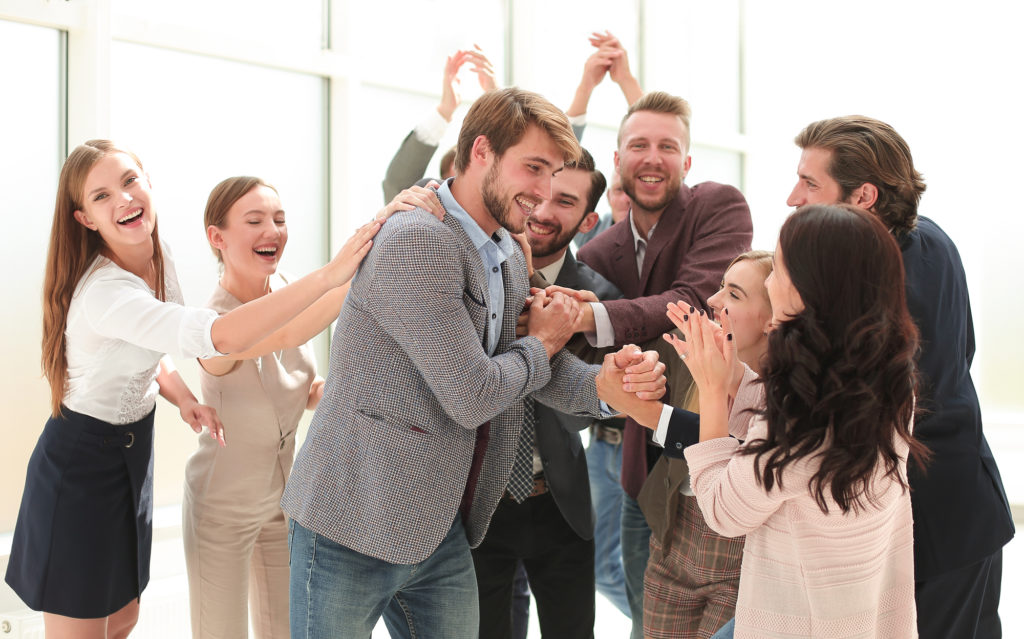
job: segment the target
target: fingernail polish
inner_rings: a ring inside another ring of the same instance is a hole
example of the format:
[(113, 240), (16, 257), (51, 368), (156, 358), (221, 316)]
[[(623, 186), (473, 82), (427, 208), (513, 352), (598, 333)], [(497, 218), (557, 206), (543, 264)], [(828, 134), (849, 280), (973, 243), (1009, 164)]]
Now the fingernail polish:
[(734, 336), (730, 333), (728, 334), (727, 335), (727, 339), (728, 341), (732, 341), (733, 337)]
[(691, 313), (691, 314), (695, 312), (695, 308), (691, 305), (690, 307), (689, 305), (689, 313)]
[[(688, 321), (689, 317), (689, 315), (684, 315), (683, 317), (683, 321)], [(692, 310), (691, 311), (692, 313)]]
[(727, 307), (724, 312), (725, 312), (726, 315), (730, 314), (729, 313), (729, 311)]
[(699, 312), (700, 316), (704, 316), (705, 314), (704, 310), (702, 308)]

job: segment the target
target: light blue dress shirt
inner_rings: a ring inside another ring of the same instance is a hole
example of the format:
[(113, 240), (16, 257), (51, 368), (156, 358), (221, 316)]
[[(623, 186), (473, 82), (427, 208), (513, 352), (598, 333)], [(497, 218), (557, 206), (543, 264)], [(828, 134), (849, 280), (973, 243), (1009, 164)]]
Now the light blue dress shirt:
[(489, 314), (489, 328), (486, 349), (489, 356), (494, 355), (502, 326), (502, 320), (504, 309), (504, 289), (501, 266), (513, 253), (515, 241), (504, 228), (500, 228), (492, 235), (488, 235), (466, 211), (456, 201), (450, 190), (450, 180), (446, 180), (437, 191), (439, 199), (447, 212), (459, 222), (478, 251), (487, 272), (488, 291), (486, 297)]

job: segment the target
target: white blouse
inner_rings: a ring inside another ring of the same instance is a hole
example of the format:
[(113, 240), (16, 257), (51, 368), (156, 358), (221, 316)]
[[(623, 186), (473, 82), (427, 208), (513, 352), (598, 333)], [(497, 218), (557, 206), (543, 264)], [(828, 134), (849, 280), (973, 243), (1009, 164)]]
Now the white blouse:
[(139, 420), (153, 409), (159, 388), (156, 382), (159, 362), (165, 353), (184, 358), (207, 358), (219, 355), (212, 343), (211, 329), (219, 314), (210, 309), (185, 307), (168, 245), (162, 243), (167, 301), (161, 303), (143, 279), (121, 268), (102, 255), (97, 257), (91, 268), (78, 284), (70, 305), (66, 330), (68, 385), (62, 402), (71, 410), (114, 424), (126, 424)]

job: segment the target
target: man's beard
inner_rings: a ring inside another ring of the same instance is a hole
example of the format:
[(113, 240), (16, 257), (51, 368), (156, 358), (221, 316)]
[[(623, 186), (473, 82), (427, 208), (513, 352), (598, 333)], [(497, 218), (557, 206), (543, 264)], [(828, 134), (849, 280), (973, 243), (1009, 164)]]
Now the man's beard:
[(585, 213), (580, 220), (570, 231), (566, 232), (559, 227), (556, 233), (551, 236), (546, 236), (551, 239), (546, 246), (535, 246), (531, 242), (531, 248), (533, 256), (543, 258), (554, 254), (566, 247), (573, 240), (586, 217)]
[(653, 203), (647, 203), (638, 198), (634, 184), (640, 178), (633, 176), (628, 178), (623, 176), (621, 182), (623, 190), (631, 199), (633, 208), (641, 209), (642, 211), (654, 213), (663, 211), (678, 195), (682, 182), (682, 178), (666, 179), (668, 186), (663, 196), (658, 200)]
[(512, 233), (522, 233), (525, 229), (525, 219), (516, 227), (512, 220), (513, 214), (510, 208), (510, 200), (498, 191), (499, 180), (498, 175), (499, 162), (495, 162), (485, 175), (481, 190), (483, 202), (488, 211), (498, 224)]

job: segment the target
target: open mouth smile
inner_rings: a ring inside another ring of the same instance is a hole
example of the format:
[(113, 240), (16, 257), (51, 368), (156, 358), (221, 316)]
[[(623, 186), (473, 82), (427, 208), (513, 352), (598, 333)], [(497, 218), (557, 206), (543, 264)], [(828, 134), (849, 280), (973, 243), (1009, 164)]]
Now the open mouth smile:
[(122, 225), (129, 225), (141, 219), (144, 210), (140, 207), (141, 208), (136, 209), (117, 220), (117, 224)]

